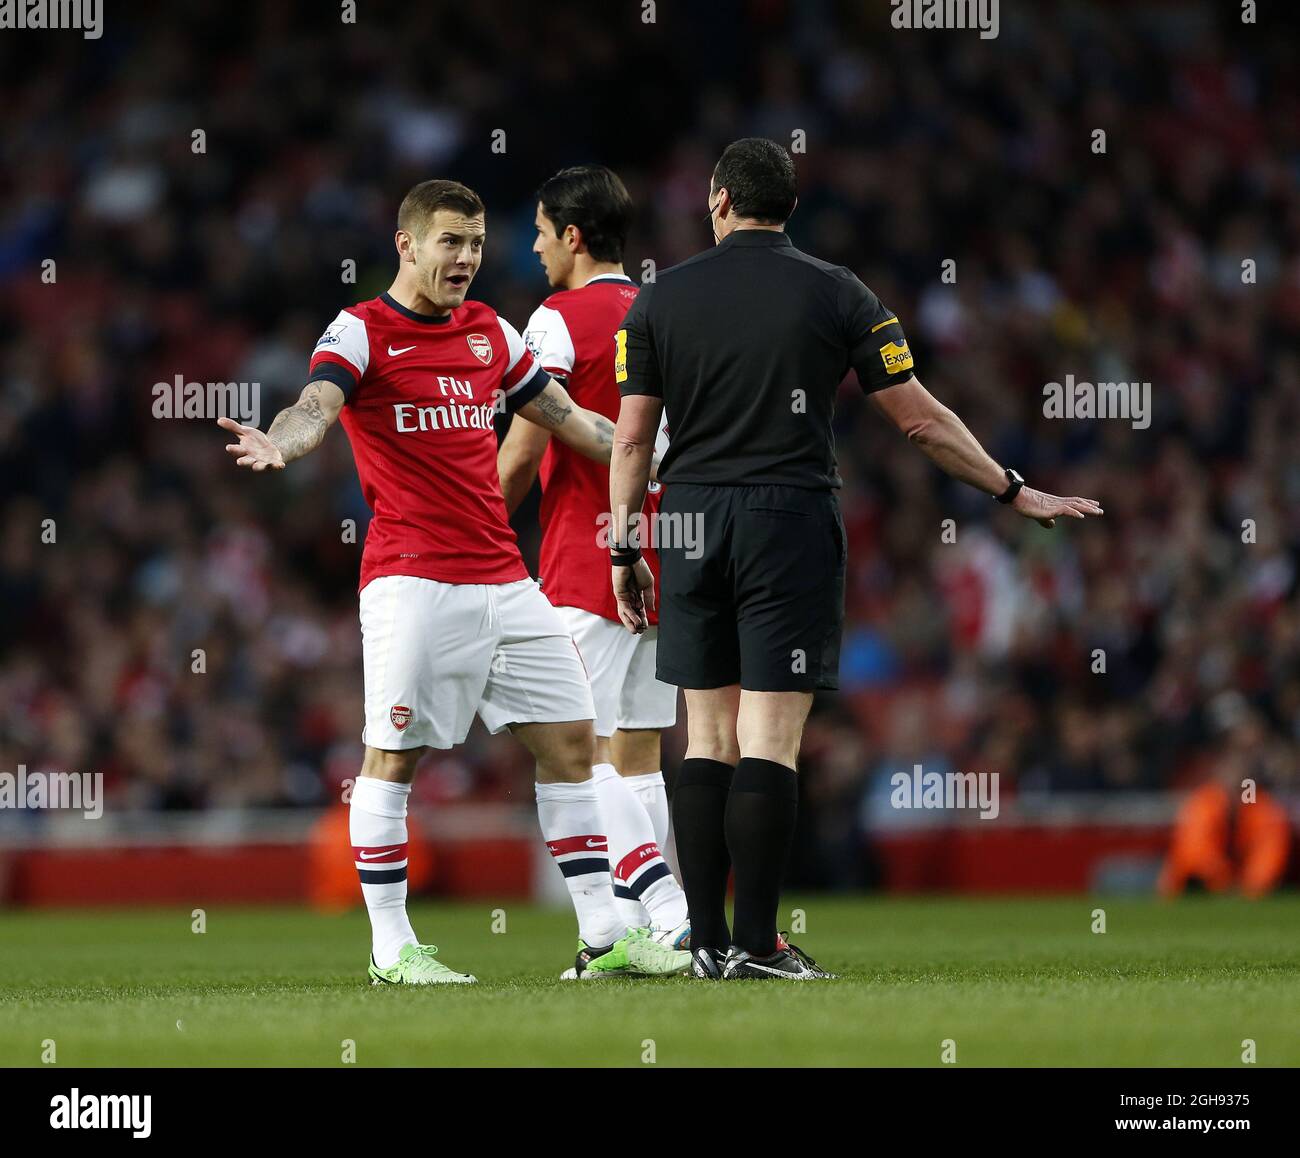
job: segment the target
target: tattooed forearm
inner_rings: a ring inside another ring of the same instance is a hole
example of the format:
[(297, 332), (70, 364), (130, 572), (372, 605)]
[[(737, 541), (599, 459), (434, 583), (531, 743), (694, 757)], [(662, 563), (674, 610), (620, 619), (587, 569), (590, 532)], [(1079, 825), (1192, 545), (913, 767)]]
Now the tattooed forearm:
[[(598, 412), (577, 408), (579, 413), (587, 419), (591, 427), (595, 445), (601, 447), (612, 446), (615, 427), (613, 422)], [(537, 400), (539, 409), (555, 429), (563, 426), (573, 413), (575, 408), (542, 395)]]
[(613, 422), (599, 413), (576, 406), (563, 388), (554, 382), (520, 409), (520, 414), (529, 420), (551, 431), (563, 442), (585, 456), (599, 462), (608, 463), (613, 445), (615, 428)]
[(268, 431), (268, 437), (278, 447), (285, 462), (290, 462), (314, 450), (321, 442), (330, 423), (322, 408), (319, 387), (313, 384), (307, 387), (296, 404), (279, 412)]
[(567, 396), (562, 401), (552, 396), (549, 390), (538, 395), (532, 402), (540, 417), (544, 419), (544, 425), (553, 429), (563, 426), (574, 409)]

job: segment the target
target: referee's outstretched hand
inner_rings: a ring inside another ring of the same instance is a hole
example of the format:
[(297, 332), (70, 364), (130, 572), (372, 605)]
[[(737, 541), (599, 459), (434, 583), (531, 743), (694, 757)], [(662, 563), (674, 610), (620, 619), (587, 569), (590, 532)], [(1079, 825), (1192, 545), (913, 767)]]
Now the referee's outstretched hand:
[(641, 558), (632, 566), (612, 566), (612, 584), (621, 622), (633, 634), (642, 634), (648, 626), (647, 611), (655, 608), (654, 589), (654, 577), (645, 559)]
[(1096, 500), (1078, 497), (1061, 497), (1052, 495), (1023, 486), (1010, 505), (1022, 516), (1036, 520), (1042, 526), (1052, 528), (1057, 517), (1065, 517), (1082, 519), (1091, 516), (1099, 516), (1105, 513)]

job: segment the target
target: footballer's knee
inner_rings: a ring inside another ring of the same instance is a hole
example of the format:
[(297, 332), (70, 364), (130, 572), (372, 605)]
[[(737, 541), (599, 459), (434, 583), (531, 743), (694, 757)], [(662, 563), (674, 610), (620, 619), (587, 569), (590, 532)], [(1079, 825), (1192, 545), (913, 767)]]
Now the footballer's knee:
[(539, 783), (583, 783), (591, 778), (595, 752), (595, 738), (592, 720), (581, 720), (552, 723), (538, 723), (512, 726), (512, 731), (528, 748), (537, 762), (536, 776)]
[(383, 750), (367, 746), (360, 775), (397, 783), (409, 783), (413, 780), (417, 764), (425, 751), (423, 747), (404, 750)]
[(618, 730), (612, 738), (608, 748), (610, 755), (606, 761), (614, 764), (622, 776), (634, 776), (661, 771), (661, 756), (660, 733), (657, 729)]

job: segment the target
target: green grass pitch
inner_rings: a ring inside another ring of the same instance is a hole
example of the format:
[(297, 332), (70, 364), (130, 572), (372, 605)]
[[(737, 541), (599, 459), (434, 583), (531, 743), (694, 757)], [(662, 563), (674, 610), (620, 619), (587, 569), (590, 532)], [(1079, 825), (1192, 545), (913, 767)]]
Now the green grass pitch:
[[(346, 1041), (355, 1042), (355, 1064), (377, 1066), (644, 1066), (658, 1066), (793, 1065), (937, 1066), (944, 1040), (955, 1041), (957, 1066), (1234, 1066), (1242, 1063), (1242, 1039), (1255, 1040), (1259, 1066), (1300, 1066), (1300, 896), (1254, 903), (1193, 898), (1176, 904), (1086, 897), (1024, 900), (793, 898), (784, 911), (802, 909), (807, 931), (792, 937), (843, 979), (828, 983), (706, 983), (680, 978), (576, 984), (556, 977), (573, 959), (570, 913), (504, 903), (505, 933), (493, 933), (493, 905), (415, 905), (414, 926), (453, 967), (477, 973), (479, 986), (408, 990), (367, 986), (368, 927), (363, 913), (326, 918), (303, 910), (208, 910), (206, 933), (193, 933), (190, 910), (0, 913), (0, 1066), (40, 1065), (44, 1040), (54, 1040), (57, 1064), (67, 1066), (342, 1065)], [(1106, 933), (1091, 931), (1096, 908), (1105, 909)]]

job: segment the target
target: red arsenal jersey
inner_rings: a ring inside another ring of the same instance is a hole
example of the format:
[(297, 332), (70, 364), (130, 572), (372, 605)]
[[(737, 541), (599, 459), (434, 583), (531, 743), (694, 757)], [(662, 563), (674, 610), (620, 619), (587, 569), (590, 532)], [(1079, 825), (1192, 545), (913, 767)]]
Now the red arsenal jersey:
[[(576, 607), (618, 622), (616, 603), (611, 589), (608, 547), (598, 533), (609, 528), (609, 469), (551, 438), (539, 469), (543, 493), (540, 511), (542, 534), (539, 566), (542, 589), (554, 605)], [(524, 340), (545, 371), (564, 383), (575, 404), (617, 420), (621, 396), (614, 378), (615, 334), (639, 290), (628, 278), (620, 275), (601, 275), (579, 288), (550, 295), (527, 323)], [(658, 511), (660, 484), (651, 483), (644, 510), (648, 516)], [(655, 551), (643, 546), (643, 553), (655, 576), (658, 593), (659, 562)], [(667, 430), (662, 424), (655, 447), (661, 454), (666, 448)], [(650, 612), (649, 622), (657, 624), (657, 612)]]
[(416, 314), (386, 294), (343, 310), (320, 338), (311, 357), (310, 380), (329, 380), (342, 388), (348, 398), (340, 416), (352, 448), (364, 496), (373, 513), (362, 556), (360, 587), (383, 575), (406, 575), (453, 583), (502, 584), (527, 577), (500, 491), (493, 415), (503, 407), (516, 410), (543, 390), (549, 377), (535, 362), (516, 330), (482, 302), (467, 301), (445, 318)]

